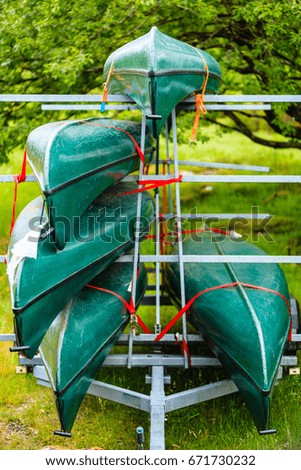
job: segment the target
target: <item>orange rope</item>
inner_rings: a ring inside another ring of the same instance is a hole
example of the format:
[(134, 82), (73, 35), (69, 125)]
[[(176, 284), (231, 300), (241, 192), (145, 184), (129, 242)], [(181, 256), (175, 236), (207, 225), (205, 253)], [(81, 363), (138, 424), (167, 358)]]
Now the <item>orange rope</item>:
[(201, 93), (195, 95), (195, 104), (196, 112), (194, 120), (194, 122), (190, 139), (191, 142), (196, 140), (196, 136), (200, 118), (200, 115), (203, 114), (203, 115), (207, 113), (207, 111), (204, 104), (205, 98), (205, 92), (207, 85), (209, 77), (209, 69), (205, 59), (199, 50), (195, 48), (195, 49), (200, 56), (203, 62), (206, 75), (204, 81), (202, 85)]
[(106, 111), (105, 110), (105, 104), (107, 101), (108, 89), (110, 80), (114, 70), (114, 62), (112, 62), (112, 63), (109, 70), (106, 81), (103, 85), (104, 91), (102, 96), (101, 111), (102, 112)]

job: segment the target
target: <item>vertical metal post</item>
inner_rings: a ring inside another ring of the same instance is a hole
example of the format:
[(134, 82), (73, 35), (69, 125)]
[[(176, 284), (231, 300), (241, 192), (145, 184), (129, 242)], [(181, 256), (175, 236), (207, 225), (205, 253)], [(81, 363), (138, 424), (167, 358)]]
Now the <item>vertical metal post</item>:
[[(180, 276), (181, 294), (181, 306), (184, 307), (186, 302), (185, 291), (184, 267), (183, 258), (183, 247), (182, 243), (183, 239), (182, 234), (182, 227), (180, 193), (180, 183), (175, 183), (176, 199), (176, 215), (177, 221), (178, 243), (179, 265)], [(178, 163), (177, 131), (176, 124), (176, 113), (174, 108), (172, 114), (172, 127), (173, 141), (174, 163), (174, 170), (176, 179), (179, 176)], [(184, 314), (182, 317), (182, 322), (183, 338), (187, 343), (187, 330), (186, 317)], [(184, 353), (184, 362), (185, 368), (188, 368), (188, 358), (186, 353)]]
[[(140, 231), (141, 211), (142, 197), (142, 193), (138, 193), (137, 198), (136, 224), (135, 228), (134, 237), (134, 247), (133, 268), (132, 291), (132, 298), (135, 306), (136, 304), (136, 285), (138, 265), (139, 261), (140, 247)], [(129, 341), (128, 356), (128, 363), (126, 367), (131, 368), (132, 363), (133, 341), (134, 332), (132, 326), (130, 329)], [(145, 147), (146, 122), (146, 118), (143, 113), (142, 118), (141, 135), (141, 139), (140, 146), (142, 153), (144, 153)], [(141, 179), (143, 175), (143, 163), (144, 162), (140, 161), (139, 174), (139, 179)]]
[[(169, 142), (169, 136), (168, 121), (166, 121), (166, 127), (165, 125), (166, 131), (166, 158), (168, 162), (167, 165), (167, 172), (169, 176), (170, 174), (170, 161)], [(172, 193), (172, 189), (171, 185), (168, 185), (168, 191), (169, 207), (169, 211), (171, 215), (173, 212)]]
[(165, 403), (164, 380), (164, 366), (152, 366), (152, 379), (151, 383), (150, 404), (150, 450), (165, 450)]
[[(161, 284), (160, 279), (160, 262), (156, 260), (155, 267), (156, 271), (155, 275), (156, 279), (156, 316), (155, 333), (158, 334), (161, 332), (160, 307)], [(157, 256), (161, 255), (160, 254), (160, 195), (159, 188), (156, 188), (155, 193), (155, 197), (156, 225), (155, 223), (156, 231), (155, 237), (156, 245), (155, 251)], [(156, 175), (160, 174), (159, 173), (159, 136), (156, 143)]]

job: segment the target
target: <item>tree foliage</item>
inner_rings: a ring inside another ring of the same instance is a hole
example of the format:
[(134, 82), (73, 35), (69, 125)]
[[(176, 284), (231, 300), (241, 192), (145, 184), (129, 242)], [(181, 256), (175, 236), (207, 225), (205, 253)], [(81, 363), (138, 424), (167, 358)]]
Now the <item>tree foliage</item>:
[[(154, 25), (167, 34), (208, 51), (219, 61), (223, 72), (223, 82), (220, 93), (251, 94), (300, 94), (301, 64), (300, 52), (301, 40), (299, 29), (301, 22), (301, 4), (299, 0), (185, 0), (178, 1), (162, 0), (134, 0), (130, 2), (123, 0), (0, 0), (0, 74), (1, 94), (48, 93), (80, 94), (101, 92), (103, 65), (108, 55), (118, 47), (147, 32)], [(279, 136), (275, 141), (260, 138), (253, 132), (249, 117), (243, 113), (229, 113), (230, 120), (228, 126), (239, 130), (255, 141), (275, 147), (290, 147), (301, 148), (301, 103), (273, 105), (273, 110), (264, 112), (262, 117)], [(10, 150), (17, 145), (23, 145), (27, 135), (33, 128), (50, 119), (48, 114), (42, 113), (38, 104), (10, 103), (0, 103), (0, 162), (5, 160)], [(218, 114), (214, 119), (209, 116), (212, 120), (219, 120)]]

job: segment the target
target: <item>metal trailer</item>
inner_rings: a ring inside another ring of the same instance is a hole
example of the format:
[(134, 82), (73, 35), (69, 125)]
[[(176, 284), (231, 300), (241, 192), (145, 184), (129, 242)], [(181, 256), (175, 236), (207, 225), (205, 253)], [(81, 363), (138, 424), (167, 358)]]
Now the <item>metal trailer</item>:
[[(168, 212), (162, 214), (162, 195), (160, 190), (155, 190), (155, 253), (141, 254), (139, 240), (139, 222), (141, 211), (141, 193), (137, 198), (137, 229), (133, 254), (121, 257), (117, 262), (133, 261), (133, 283), (132, 290), (134, 300), (136, 291), (135, 280), (139, 261), (154, 264), (155, 285), (149, 285), (143, 304), (155, 308), (154, 333), (135, 335), (136, 325), (133, 324), (129, 334), (122, 334), (117, 344), (126, 346), (127, 352), (123, 354), (111, 353), (102, 366), (107, 367), (147, 368), (151, 372), (145, 376), (146, 383), (150, 384), (150, 394), (148, 395), (99, 381), (93, 381), (87, 393), (147, 412), (150, 416), (150, 449), (165, 449), (165, 424), (166, 414), (175, 410), (237, 392), (237, 388), (231, 379), (226, 379), (169, 395), (165, 394), (165, 385), (171, 382), (167, 371), (173, 368), (189, 369), (187, 367), (200, 368), (204, 367), (217, 368), (222, 367), (218, 359), (211, 355), (197, 354), (192, 356), (189, 365), (187, 353), (179, 354), (179, 347), (175, 345), (175, 335), (167, 333), (159, 343), (153, 341), (161, 329), (161, 307), (171, 304), (162, 287), (161, 263), (175, 261), (179, 262), (182, 289), (181, 296), (182, 307), (186, 302), (184, 284), (184, 262), (220, 262), (220, 256), (191, 256), (183, 254), (181, 231), (183, 219), (201, 219), (213, 217), (217, 220), (233, 218), (265, 219), (270, 217), (269, 213), (183, 214), (181, 210), (181, 186), (179, 182), (174, 182), (175, 200), (173, 202), (171, 186), (167, 186)], [(174, 109), (171, 116), (171, 129), (167, 129), (166, 136), (170, 131), (172, 135), (172, 145), (166, 137), (166, 159), (160, 160), (158, 153), (159, 146), (157, 141), (157, 157), (155, 174), (151, 179), (160, 181), (172, 177), (179, 178), (179, 166), (218, 168), (269, 173), (269, 168), (263, 166), (241, 165), (223, 163), (179, 161), (178, 156), (176, 114)], [(206, 96), (206, 110), (262, 110), (271, 109), (271, 103), (280, 102), (301, 102), (301, 95), (220, 95), (218, 96)], [(58, 110), (100, 110), (101, 95), (0, 95), (0, 101), (50, 103), (41, 105), (44, 111)], [(301, 175), (250, 175), (184, 175), (181, 182), (216, 183), (271, 183), (275, 182), (292, 183), (301, 183)], [(285, 371), (295, 374), (299, 373), (296, 352), (300, 348), (301, 340), (298, 303), (291, 297), (291, 306), (293, 322), (292, 340), (288, 344), (278, 372), (279, 380)], [(176, 218), (179, 237), (179, 255), (166, 255), (160, 251), (160, 220), (165, 220)], [(251, 257), (223, 256), (223, 262), (288, 263), (301, 263), (301, 256), (271, 256)], [(26, 370), (31, 368), (40, 385), (50, 386), (47, 375), (40, 357), (36, 355), (31, 361), (19, 355), (19, 368)], [(125, 95), (109, 95), (106, 110), (128, 110), (137, 109), (136, 105)], [(199, 334), (187, 334), (186, 316), (182, 316), (182, 333), (177, 335), (177, 342), (184, 340), (190, 345), (202, 345), (203, 339)], [(142, 116), (142, 127), (141, 148), (144, 149), (146, 119), (159, 118), (155, 116)], [(189, 98), (180, 104), (180, 108), (189, 110), (194, 109), (193, 99)], [(138, 448), (143, 448), (143, 429), (139, 426), (136, 431), (137, 435)], [(124, 179), (128, 181), (149, 179), (144, 177), (142, 163), (138, 177), (129, 176)], [(0, 175), (0, 182), (14, 182), (14, 175)], [(5, 341), (14, 341), (15, 336), (2, 334), (0, 340)], [(159, 167), (164, 163), (167, 168), (167, 174), (163, 175)], [(31, 182), (35, 181), (35, 176), (27, 176), (26, 181)], [(143, 347), (146, 352), (135, 352), (138, 346)], [(4, 261), (5, 256), (1, 255), (0, 262)]]

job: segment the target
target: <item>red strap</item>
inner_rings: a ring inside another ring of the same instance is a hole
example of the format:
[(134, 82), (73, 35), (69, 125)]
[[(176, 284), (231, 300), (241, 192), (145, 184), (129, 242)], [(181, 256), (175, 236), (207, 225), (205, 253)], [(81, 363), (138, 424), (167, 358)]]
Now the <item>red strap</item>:
[(242, 282), (235, 282), (231, 283), (225, 284), (211, 287), (199, 292), (182, 307), (179, 311), (163, 330), (158, 334), (154, 341), (160, 341), (163, 337), (169, 330), (183, 315), (191, 306), (197, 298), (209, 292), (217, 290), (241, 286), (257, 290), (265, 291), (277, 295), (285, 301), (289, 314), (291, 313), (290, 304), (286, 297), (279, 292), (275, 290), (263, 287)]
[(290, 325), (287, 339), (290, 343), (293, 339), (293, 334), (292, 327), (293, 325), (292, 320), (292, 316), (290, 316)]
[(138, 325), (143, 329), (144, 333), (149, 334), (151, 334), (151, 331), (149, 329), (142, 320), (137, 314), (136, 312), (137, 322), (138, 320)]
[(183, 177), (181, 174), (180, 176), (176, 178), (172, 178), (164, 180), (154, 180), (152, 179), (140, 181), (137, 182), (139, 186), (143, 185), (144, 187), (129, 191), (118, 194), (118, 196), (128, 195), (142, 192), (148, 190), (157, 189), (155, 188), (163, 187), (167, 185), (179, 182), (181, 182)]
[(21, 173), (20, 174), (15, 176), (15, 180), (19, 182), (18, 183), (24, 182), (26, 178), (26, 173), (27, 155), (26, 148), (24, 149), (23, 158)]
[[(172, 242), (167, 240), (168, 234), (160, 233), (159, 238), (161, 244), (172, 244)], [(156, 235), (154, 234), (149, 234), (144, 238), (149, 239), (156, 239)]]
[(188, 361), (189, 368), (191, 365), (191, 358), (187, 342), (186, 342), (185, 338), (182, 337), (182, 339), (180, 342), (178, 335), (175, 335), (175, 344), (179, 344), (181, 348), (181, 351), (183, 356), (186, 354)]
[(86, 283), (86, 287), (90, 288), (107, 293), (113, 295), (119, 299), (121, 301), (128, 311), (130, 315), (131, 315), (135, 314), (137, 318), (138, 324), (144, 331), (145, 333), (149, 334), (151, 333), (147, 326), (144, 323), (137, 314), (136, 311), (132, 296), (129, 303), (122, 297), (117, 293), (113, 291), (103, 288), (96, 286), (91, 285)]
[(14, 196), (13, 200), (12, 213), (10, 229), (10, 236), (11, 236), (13, 228), (14, 228), (15, 222), (16, 205), (17, 201), (18, 185), (26, 180), (26, 170), (27, 158), (26, 147), (24, 150), (22, 166), (21, 173), (17, 175), (14, 176), (15, 185), (14, 186)]
[(145, 160), (144, 155), (139, 145), (135, 139), (130, 133), (123, 129), (115, 126), (98, 123), (88, 122), (81, 120), (80, 123), (87, 125), (91, 125), (97, 127), (101, 127), (114, 129), (114, 130), (122, 132), (128, 136), (132, 141), (139, 157), (144, 166)]

